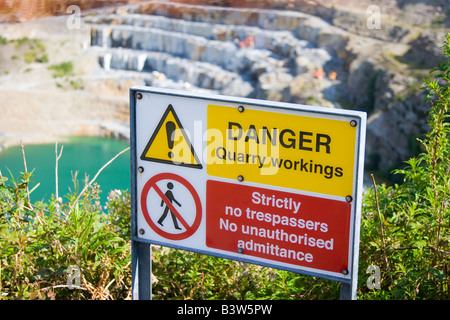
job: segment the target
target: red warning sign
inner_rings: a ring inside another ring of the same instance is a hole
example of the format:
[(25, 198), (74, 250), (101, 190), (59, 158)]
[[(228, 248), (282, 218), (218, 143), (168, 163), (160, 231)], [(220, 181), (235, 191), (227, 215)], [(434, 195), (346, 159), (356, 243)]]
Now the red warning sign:
[(197, 230), (201, 222), (202, 216), (202, 208), (200, 199), (195, 189), (187, 180), (182, 177), (172, 173), (162, 173), (154, 176), (146, 182), (143, 188), (140, 201), (143, 214), (146, 221), (151, 228), (159, 235), (167, 239), (174, 240), (183, 240), (193, 235)]
[(206, 223), (206, 243), (207, 247), (234, 252), (240, 252), (245, 255), (326, 271), (342, 273), (344, 269), (348, 270), (350, 233), (351, 205), (347, 202), (242, 185), (209, 180), (207, 184)]

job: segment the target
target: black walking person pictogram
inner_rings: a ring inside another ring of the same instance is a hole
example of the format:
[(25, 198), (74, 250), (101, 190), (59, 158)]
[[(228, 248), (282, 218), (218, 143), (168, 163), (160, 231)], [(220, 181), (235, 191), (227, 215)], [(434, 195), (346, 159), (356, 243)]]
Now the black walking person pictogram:
[[(164, 225), (162, 224), (166, 217), (169, 211), (170, 210), (170, 211), (175, 229), (179, 230), (183, 230), (178, 226), (178, 222), (176, 217), (174, 213), (171, 211), (168, 205), (166, 205), (164, 211), (164, 212), (160, 218), (159, 217), (158, 223), (162, 226)], [(175, 202), (181, 208), (181, 204), (175, 199), (171, 190), (172, 190), (174, 186), (170, 181), (167, 185), (168, 190), (164, 193), (167, 198), (171, 203)], [(161, 207), (163, 207), (164, 203), (164, 199), (161, 202)]]

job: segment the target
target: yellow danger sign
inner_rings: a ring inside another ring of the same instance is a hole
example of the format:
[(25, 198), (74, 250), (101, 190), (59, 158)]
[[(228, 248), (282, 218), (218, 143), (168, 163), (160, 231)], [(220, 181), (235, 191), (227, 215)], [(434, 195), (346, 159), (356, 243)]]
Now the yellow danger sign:
[(235, 179), (240, 175), (246, 181), (344, 197), (353, 193), (353, 183), (355, 168), (356, 137), (357, 133), (354, 122), (338, 117), (331, 118), (326, 116), (313, 114), (303, 115), (291, 112), (285, 113), (264, 111), (247, 108), (242, 113), (236, 108), (217, 105), (208, 105), (207, 116), (207, 173), (212, 176)]
[(166, 110), (144, 150), (140, 158), (143, 160), (183, 166), (201, 169), (203, 168), (186, 133), (172, 105), (169, 105)]

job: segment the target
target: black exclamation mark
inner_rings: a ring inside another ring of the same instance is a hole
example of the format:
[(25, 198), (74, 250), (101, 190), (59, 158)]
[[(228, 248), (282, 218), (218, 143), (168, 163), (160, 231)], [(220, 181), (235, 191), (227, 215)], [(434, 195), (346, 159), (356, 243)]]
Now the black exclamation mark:
[[(170, 121), (166, 123), (166, 129), (168, 144), (169, 149), (172, 150), (174, 145), (174, 134), (176, 127), (175, 123), (171, 121)], [(174, 156), (174, 155), (172, 151), (169, 151), (168, 156), (171, 160)]]

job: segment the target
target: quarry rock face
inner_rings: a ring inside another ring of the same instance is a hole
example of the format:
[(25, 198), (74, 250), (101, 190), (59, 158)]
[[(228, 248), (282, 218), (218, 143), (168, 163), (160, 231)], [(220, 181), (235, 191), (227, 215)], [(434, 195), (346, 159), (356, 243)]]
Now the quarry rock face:
[[(428, 73), (427, 68), (435, 67), (442, 57), (439, 46), (447, 29), (421, 31), (406, 23), (399, 23), (391, 19), (384, 19), (382, 29), (371, 29), (366, 26), (367, 19), (366, 8), (371, 2), (357, 1), (333, 1), (337, 6), (320, 5), (315, 1), (233, 1), (211, 1), (205, 0), (187, 1), (111, 1), (92, 1), (90, 9), (100, 2), (111, 4), (128, 4), (120, 7), (109, 7), (83, 13), (83, 26), (88, 28), (89, 52), (94, 54), (106, 77), (119, 82), (137, 78), (140, 84), (178, 89), (337, 108), (361, 110), (368, 113), (366, 160), (369, 169), (380, 170), (394, 167), (406, 159), (414, 147), (414, 138), (426, 130), (424, 95), (420, 89), (422, 80)], [(388, 14), (387, 10), (404, 14), (407, 19), (428, 12), (434, 17), (434, 1), (420, 1), (419, 10), (405, 2), (401, 6), (386, 6), (382, 14)], [(36, 14), (54, 0), (44, 2), (34, 2), (30, 7)], [(67, 3), (62, 1), (55, 13), (64, 14)], [(22, 2), (6, 1), (14, 10)], [(445, 8), (440, 5), (437, 18), (441, 18)], [(77, 5), (84, 6), (89, 1), (79, 1)]]
[[(426, 130), (423, 103), (417, 89), (417, 80), (398, 70), (400, 61), (396, 57), (412, 55), (411, 61), (424, 59), (421, 52), (415, 53), (414, 48), (427, 41), (424, 35), (410, 44), (403, 42), (386, 42), (386, 33), (374, 38), (351, 29), (344, 13), (334, 15), (337, 23), (348, 27), (340, 28), (316, 16), (297, 11), (205, 6), (159, 1), (152, 1), (114, 9), (110, 9), (86, 16), (85, 21), (91, 28), (91, 46), (99, 51), (99, 59), (104, 69), (137, 71), (152, 75), (158, 73), (159, 77), (149, 77), (146, 84), (164, 86), (237, 96), (340, 108), (344, 107), (368, 112), (367, 162), (372, 169), (392, 168), (407, 157), (411, 149), (411, 137)], [(389, 41), (406, 37), (398, 31)]]
[[(247, 97), (264, 98), (270, 97), (276, 100), (291, 102), (300, 102), (308, 97), (316, 96), (318, 101), (324, 99), (317, 86), (310, 86), (306, 98), (291, 88), (293, 78), (300, 74), (308, 74), (312, 77), (317, 70), (324, 70), (330, 72), (339, 72), (340, 79), (329, 80), (326, 75), (320, 80), (330, 87), (338, 84), (345, 79), (344, 66), (348, 57), (344, 53), (348, 34), (315, 17), (298, 12), (186, 5), (154, 1), (121, 8), (117, 10), (106, 10), (101, 14), (89, 16), (84, 19), (91, 27), (91, 45), (103, 49), (101, 60), (106, 61), (105, 68), (150, 72), (155, 71), (163, 73), (171, 80), (187, 82), (194, 86), (224, 94)], [(334, 103), (338, 103), (338, 96), (334, 95)]]

